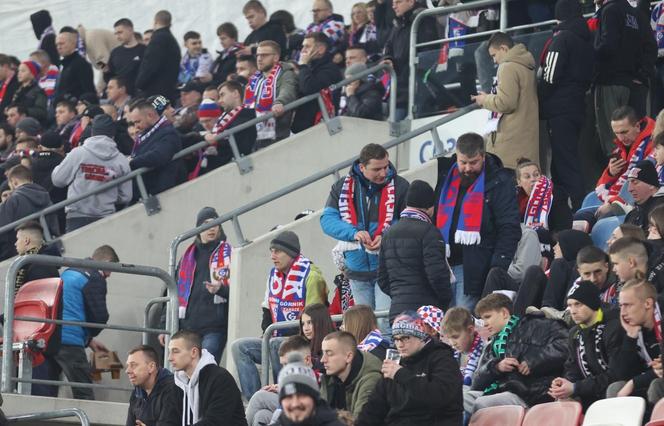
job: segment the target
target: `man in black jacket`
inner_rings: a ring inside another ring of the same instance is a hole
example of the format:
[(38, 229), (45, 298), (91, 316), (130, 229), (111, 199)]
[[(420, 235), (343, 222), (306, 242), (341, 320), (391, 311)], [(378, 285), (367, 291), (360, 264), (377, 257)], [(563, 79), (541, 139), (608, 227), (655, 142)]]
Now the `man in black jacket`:
[(155, 350), (151, 346), (141, 345), (130, 350), (128, 356), (126, 364), (126, 372), (130, 382), (135, 388), (130, 397), (126, 426), (134, 426), (139, 425), (152, 426), (174, 424), (175, 407), (173, 403), (175, 390), (173, 375), (166, 369), (160, 366), (159, 358)]
[(258, 44), (262, 41), (269, 40), (276, 42), (280, 47), (282, 53), (287, 52), (287, 39), (284, 31), (280, 24), (268, 20), (267, 11), (260, 1), (256, 0), (250, 0), (245, 3), (242, 11), (252, 32), (246, 38), (244, 42), (244, 47), (236, 53), (236, 56), (251, 55), (255, 55)]
[(610, 363), (619, 350), (624, 332), (620, 324), (617, 310), (604, 310), (601, 305), (599, 288), (590, 281), (580, 281), (571, 288), (567, 300), (567, 306), (576, 325), (570, 330), (569, 343), (569, 354), (566, 362), (564, 375), (553, 380), (549, 393), (552, 398), (557, 399), (579, 398), (587, 409), (595, 401), (605, 398), (607, 386), (613, 381), (614, 376), (609, 367)]
[(492, 267), (498, 267), (507, 270), (515, 254), (521, 235), (520, 220), (512, 176), (509, 171), (503, 168), (501, 160), (497, 156), (485, 153), (484, 139), (476, 133), (466, 133), (457, 139), (456, 154), (451, 157), (438, 157), (438, 178), (436, 189), (438, 206), (436, 214), (436, 223), (450, 249), (448, 260), (456, 280), (454, 287), (454, 306), (462, 306), (472, 311), (482, 293), (487, 274)]
[(30, 18), (35, 36), (39, 41), (37, 48), (45, 51), (48, 55), (51, 63), (57, 66), (60, 64), (60, 58), (57, 51), (55, 41), (56, 39), (55, 32), (52, 26), (52, 18), (48, 10), (40, 10), (30, 15)]
[(430, 222), (434, 209), (434, 191), (428, 183), (416, 179), (410, 184), (406, 198), (406, 208), (401, 212), (399, 221), (384, 234), (379, 255), (378, 284), (383, 292), (392, 298), (390, 309), (390, 321), (400, 313), (409, 310), (414, 310), (424, 305), (433, 305), (446, 311), (452, 297), (450, 285), (450, 273), (445, 256), (445, 244), (437, 228)]
[[(339, 111), (339, 115), (369, 119), (380, 120), (384, 119), (382, 108), (385, 91), (383, 84), (372, 75), (357, 80), (343, 88)], [(355, 63), (347, 66), (345, 72), (345, 78), (350, 78), (368, 69), (366, 63)], [(360, 50), (354, 48), (351, 52)]]
[(169, 360), (175, 371), (175, 382), (176, 386), (173, 404), (176, 413), (171, 419), (181, 419), (181, 426), (198, 425), (206, 425), (210, 426), (224, 424), (242, 426), (247, 424), (240, 392), (232, 375), (225, 369), (217, 365), (212, 355), (201, 347), (201, 337), (196, 333), (186, 330), (181, 330), (172, 336), (169, 345)]
[(606, 0), (597, 11), (599, 25), (594, 42), (596, 66), (595, 87), (595, 110), (597, 129), (604, 154), (608, 157), (614, 149), (613, 134), (610, 124), (611, 113), (620, 106), (629, 105), (635, 109), (639, 117), (646, 115), (644, 89), (647, 95), (648, 79), (653, 74), (657, 53), (657, 46), (647, 19), (626, 0)]
[(145, 50), (143, 58), (136, 77), (136, 88), (141, 96), (164, 95), (174, 103), (178, 97), (176, 87), (181, 57), (180, 47), (170, 30), (172, 18), (170, 12), (162, 10), (155, 14), (154, 23), (154, 30), (150, 42)]
[[(39, 150), (36, 155), (32, 160), (31, 168), (34, 182), (44, 188), (48, 193), (53, 204), (56, 204), (67, 199), (67, 188), (58, 188), (53, 185), (51, 177), (52, 172), (64, 159), (64, 141), (60, 134), (56, 131), (48, 131), (41, 135), (39, 142)], [(59, 233), (63, 235), (65, 227), (65, 213), (63, 208), (56, 213), (58, 218)]]
[(634, 208), (625, 216), (624, 222), (638, 226), (647, 233), (650, 226), (649, 216), (654, 209), (664, 203), (664, 195), (661, 191), (658, 175), (654, 165), (650, 160), (642, 160), (635, 165), (628, 173), (628, 190), (634, 201), (633, 204)]
[[(332, 57), (329, 51), (329, 40), (327, 36), (321, 33), (308, 33), (303, 41), (299, 64), (298, 82), (300, 95), (304, 96), (317, 93), (333, 84), (342, 80), (343, 76), (338, 66), (332, 62)], [(321, 112), (317, 101), (313, 100), (301, 106), (296, 110), (291, 129), (293, 133), (298, 133), (311, 127), (319, 121)], [(330, 106), (332, 116), (338, 105), (338, 95), (334, 93), (324, 98), (325, 104)]]
[(423, 320), (414, 312), (406, 312), (397, 317), (392, 326), (392, 335), (401, 360), (384, 359), (382, 368), (383, 378), (378, 384), (356, 420), (355, 425), (359, 426), (380, 425), (419, 425), (456, 426), (462, 423), (462, 378), (451, 347), (429, 337), (425, 330)]
[(578, 155), (578, 140), (584, 122), (585, 108), (585, 94), (592, 80), (593, 72), (593, 52), (591, 34), (582, 15), (581, 6), (579, 0), (558, 0), (555, 9), (555, 17), (561, 22), (555, 30), (547, 51), (540, 66), (541, 74), (539, 85), (540, 117), (545, 120), (548, 128), (552, 153), (552, 177), (554, 184), (565, 188), (570, 196), (575, 210), (580, 207), (585, 193)]
[(82, 95), (89, 95), (96, 100), (96, 91), (93, 80), (93, 73), (92, 66), (82, 57), (77, 48), (78, 33), (72, 30), (63, 31), (56, 37), (56, 45), (58, 52), (62, 58), (61, 65), (61, 69), (56, 86), (54, 97), (53, 104), (57, 105), (59, 101), (70, 98), (80, 99)]
[(487, 407), (502, 405), (518, 405), (527, 407), (540, 403), (552, 401), (547, 392), (554, 378), (561, 375), (568, 352), (567, 341), (569, 332), (562, 322), (547, 319), (540, 315), (527, 314), (522, 318), (512, 314), (512, 302), (508, 297), (502, 294), (493, 293), (488, 295), (477, 304), (476, 313), (484, 322), (491, 337), (490, 343), (486, 345), (479, 365), (473, 378), (471, 390), (464, 392), (464, 409), (470, 414)]
[[(18, 255), (42, 254), (47, 255), (60, 256), (60, 254), (55, 246), (46, 246), (44, 240), (42, 227), (37, 221), (29, 221), (16, 228), (16, 242), (15, 246)], [(20, 269), (17, 274), (15, 284), (15, 291), (18, 291), (23, 284), (35, 280), (46, 278), (59, 277), (59, 272), (57, 267), (47, 265), (35, 264), (28, 264)]]

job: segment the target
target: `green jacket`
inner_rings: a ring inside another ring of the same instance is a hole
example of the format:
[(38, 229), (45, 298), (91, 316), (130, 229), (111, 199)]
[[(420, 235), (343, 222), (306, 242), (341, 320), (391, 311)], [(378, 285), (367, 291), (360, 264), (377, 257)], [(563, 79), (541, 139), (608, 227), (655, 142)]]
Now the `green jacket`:
[[(354, 418), (358, 416), (377, 384), (382, 378), (381, 368), (383, 363), (379, 358), (367, 352), (362, 352), (358, 350), (355, 357), (362, 357), (362, 364), (360, 370), (345, 388), (346, 394), (346, 409), (351, 412)], [(328, 392), (332, 392), (333, 381), (338, 379), (334, 376), (323, 376), (321, 383), (321, 397), (329, 402), (328, 396)]]

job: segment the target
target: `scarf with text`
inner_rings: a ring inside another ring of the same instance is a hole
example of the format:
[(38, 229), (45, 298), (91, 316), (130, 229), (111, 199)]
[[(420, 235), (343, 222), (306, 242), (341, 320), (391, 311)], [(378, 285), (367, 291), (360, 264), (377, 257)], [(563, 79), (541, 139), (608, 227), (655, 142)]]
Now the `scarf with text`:
[[(378, 226), (371, 238), (375, 238), (380, 235), (389, 228), (394, 217), (395, 199), (395, 190), (394, 179), (391, 179), (381, 190), (379, 209)], [(354, 200), (354, 189), (356, 182), (352, 175), (350, 174), (345, 177), (341, 190), (338, 203), (339, 211), (342, 220), (354, 226), (358, 224)]]
[[(601, 309), (598, 312), (598, 317), (594, 335), (594, 350), (595, 356), (600, 367), (604, 372), (608, 370), (608, 364), (606, 357), (602, 351), (602, 343), (605, 326), (605, 324), (601, 323), (603, 319), (603, 313)], [(590, 367), (587, 350), (586, 343), (580, 330), (579, 330), (574, 338), (578, 342), (576, 354), (577, 363), (584, 377), (585, 378), (596, 375)]]
[(132, 156), (134, 156), (139, 146), (146, 141), (159, 129), (163, 126), (168, 123), (166, 116), (162, 116), (152, 127), (145, 132), (141, 134), (135, 139), (132, 151)]
[[(280, 272), (276, 267), (271, 270), (268, 282), (269, 286), (268, 303), (273, 323), (285, 321), (297, 320), (305, 307), (306, 299), (306, 280), (311, 268), (311, 261), (303, 256), (298, 254), (287, 274)], [(274, 335), (280, 335), (279, 330)]]
[(384, 340), (381, 332), (379, 329), (374, 329), (357, 345), (357, 349), (363, 352), (369, 352), (373, 350), (381, 344)]
[(433, 223), (431, 219), (427, 214), (420, 210), (406, 207), (400, 215), (400, 218), (409, 218), (418, 220), (429, 223)]
[(0, 101), (1, 103), (6, 95), (6, 94), (8, 87), (14, 76), (14, 71), (10, 71), (9, 73), (3, 82), (1, 87), (0, 88)]
[[(196, 268), (196, 244), (194, 243), (188, 247), (183, 256), (178, 273), (178, 277), (177, 288), (178, 292), (179, 318), (183, 319), (185, 316), (192, 287)], [(226, 241), (222, 240), (212, 253), (209, 263), (210, 277), (211, 282), (216, 283), (220, 282), (224, 286), (229, 287), (231, 247)], [(215, 303), (221, 303), (225, 301), (223, 298), (215, 295)]]
[[(475, 245), (481, 242), (480, 230), (482, 221), (484, 197), (485, 171), (484, 168), (480, 174), (467, 190), (463, 198), (454, 239), (454, 243), (465, 245)], [(461, 181), (457, 163), (454, 163), (443, 186), (440, 197), (436, 221), (436, 225), (440, 230), (445, 242), (448, 248), (451, 240), (450, 230), (453, 219), (454, 210), (456, 205)]]
[[(513, 314), (506, 325), (493, 340), (491, 344), (491, 349), (496, 359), (501, 360), (505, 358), (506, 352), (507, 339), (511, 334), (519, 323), (520, 317)], [(484, 390), (484, 395), (488, 395), (497, 391), (499, 386), (498, 382), (494, 382)]]
[(541, 176), (534, 185), (529, 198), (526, 209), (524, 219), (524, 224), (532, 229), (549, 228), (548, 223), (548, 216), (551, 209), (553, 198), (553, 183), (547, 176)]
[[(463, 378), (463, 385), (471, 386), (472, 381), (472, 377), (479, 364), (479, 361), (485, 345), (483, 340), (477, 331), (474, 334), (474, 338), (470, 349), (468, 353), (468, 359), (465, 366), (459, 367)], [(455, 351), (455, 358), (460, 362), (462, 353), (459, 351)]]
[[(653, 331), (655, 335), (657, 342), (661, 346), (663, 341), (662, 337), (661, 322), (661, 312), (660, 308), (659, 303), (655, 303), (653, 314)], [(653, 361), (652, 357), (649, 354), (645, 345), (645, 342), (643, 334), (643, 326), (638, 334), (637, 343), (641, 357), (649, 364)]]
[(354, 306), (354, 301), (350, 283), (350, 281), (342, 273), (335, 276), (334, 280), (335, 288), (334, 295), (327, 312), (331, 315), (344, 314), (350, 307)]
[[(277, 94), (277, 88), (276, 90), (277, 81), (282, 71), (282, 67), (280, 63), (276, 63), (266, 77), (262, 72), (258, 71), (251, 77), (245, 88), (244, 101), (244, 105), (254, 108), (258, 117), (270, 113)], [(273, 117), (268, 120), (257, 124), (257, 139), (274, 139), (276, 136), (276, 121)]]

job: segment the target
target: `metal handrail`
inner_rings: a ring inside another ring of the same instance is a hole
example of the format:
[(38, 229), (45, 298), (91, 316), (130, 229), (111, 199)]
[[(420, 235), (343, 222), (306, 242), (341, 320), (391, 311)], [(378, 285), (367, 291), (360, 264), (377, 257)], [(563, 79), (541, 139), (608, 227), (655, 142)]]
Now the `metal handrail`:
[[(92, 190), (52, 205), (38, 212), (31, 214), (6, 225), (0, 227), (0, 234), (7, 232), (14, 231), (16, 227), (28, 221), (37, 220), (45, 224), (45, 217), (58, 211), (72, 204), (136, 178), (139, 191), (143, 200), (147, 200), (149, 196), (142, 180), (142, 175), (154, 169), (143, 167), (105, 183)], [(235, 162), (239, 163), (242, 159), (235, 140), (235, 134), (275, 117), (273, 111), (224, 131), (215, 137), (216, 143), (228, 138), (235, 158)], [(384, 71), (390, 73), (390, 93), (396, 93), (397, 78), (393, 68), (387, 64), (379, 64), (330, 86), (329, 90), (334, 91), (351, 83), (380, 71)], [(180, 151), (173, 156), (171, 162), (179, 160), (193, 153), (211, 146), (207, 141), (202, 141)], [(293, 110), (307, 103), (318, 99), (322, 101), (321, 93), (315, 93), (303, 97), (284, 106), (284, 112)], [(396, 115), (396, 96), (389, 96), (389, 122), (394, 124)], [(48, 227), (44, 226), (45, 238), (47, 242), (52, 240)], [(334, 118), (322, 113), (324, 122), (328, 124)]]
[(89, 426), (90, 422), (88, 416), (82, 409), (76, 408), (68, 408), (64, 409), (60, 409), (47, 412), (30, 413), (11, 416), (7, 416), (7, 420), (11, 423), (26, 421), (45, 420), (60, 418), (77, 417), (82, 426)]
[[(242, 232), (238, 217), (292, 192), (330, 176), (338, 179), (340, 170), (350, 167), (358, 157), (357, 155), (345, 161), (336, 164), (312, 175), (256, 200), (222, 215), (218, 218), (191, 229), (180, 234), (172, 240), (169, 251), (169, 273), (175, 278), (177, 263), (177, 249), (182, 242), (199, 234), (213, 227), (218, 226), (229, 220), (233, 222), (233, 227), (239, 244), (243, 245), (248, 243)], [(431, 132), (434, 141), (439, 140), (436, 128), (479, 108), (476, 104), (472, 104), (416, 129), (403, 134), (389, 141), (381, 146), (389, 149), (427, 132)]]
[[(79, 259), (40, 255), (29, 255), (16, 258), (11, 264), (6, 275), (4, 301), (5, 326), (3, 330), (2, 365), (1, 390), (8, 393), (12, 393), (12, 383), (36, 383), (56, 385), (65, 385), (77, 387), (80, 383), (45, 380), (36, 381), (28, 378), (13, 378), (14, 366), (14, 358), (12, 354), (13, 330), (12, 323), (16, 320), (35, 322), (78, 325), (85, 327), (104, 328), (145, 333), (163, 333), (172, 334), (178, 330), (178, 308), (176, 283), (170, 275), (162, 269), (154, 267), (121, 263), (102, 262), (88, 259)], [(167, 320), (165, 330), (140, 327), (91, 323), (76, 321), (68, 321), (26, 317), (14, 317), (14, 284), (19, 270), (27, 264), (36, 264), (57, 267), (72, 267), (90, 270), (96, 270), (154, 277), (159, 279), (165, 283), (169, 300)], [(105, 385), (80, 384), (80, 387), (111, 388)]]
[[(261, 339), (261, 386), (266, 386), (269, 382), (270, 358), (269, 347), (269, 343), (274, 331), (286, 329), (299, 328), (300, 324), (299, 320), (293, 320), (289, 321), (282, 321), (270, 324), (265, 330)], [(375, 312), (376, 318), (387, 318), (389, 314), (389, 310), (384, 310)], [(343, 318), (343, 315), (339, 314), (337, 315), (332, 315), (331, 318), (333, 322), (341, 322)]]

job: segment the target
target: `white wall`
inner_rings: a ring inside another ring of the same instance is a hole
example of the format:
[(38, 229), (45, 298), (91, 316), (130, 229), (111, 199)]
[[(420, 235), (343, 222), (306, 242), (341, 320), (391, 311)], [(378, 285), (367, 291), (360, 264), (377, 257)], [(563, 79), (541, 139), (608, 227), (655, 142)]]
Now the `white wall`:
[[(111, 30), (114, 22), (121, 18), (126, 17), (132, 20), (136, 30), (143, 31), (151, 27), (154, 13), (162, 9), (168, 10), (174, 15), (173, 32), (179, 42), (186, 31), (194, 30), (202, 34), (205, 47), (211, 50), (219, 48), (216, 32), (217, 25), (230, 20), (238, 27), (240, 40), (244, 40), (250, 31), (242, 12), (244, 1), (218, 0), (140, 0), (3, 0), (0, 15), (0, 52), (17, 56), (20, 59), (24, 59), (36, 48), (37, 42), (32, 29), (29, 16), (37, 10), (48, 9), (52, 15), (56, 32), (63, 26), (67, 25), (75, 27), (80, 24), (87, 28), (105, 28)], [(294, 15), (296, 24), (299, 28), (304, 28), (312, 21), (311, 14), (312, 0), (262, 0), (269, 14), (280, 9), (288, 10)], [(344, 16), (346, 22), (350, 22), (350, 9), (356, 0), (333, 0), (336, 11)]]

